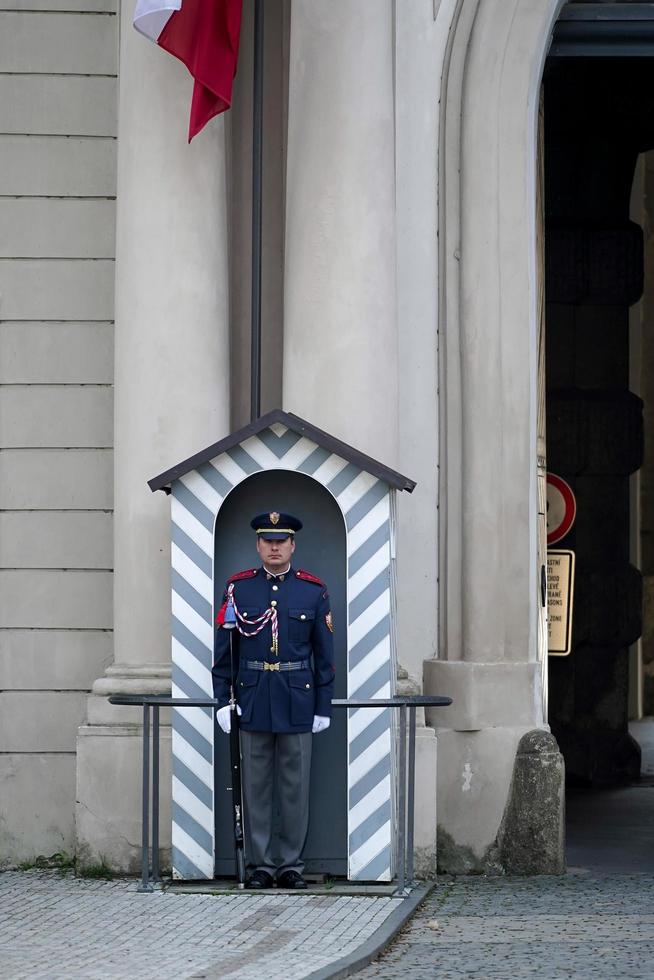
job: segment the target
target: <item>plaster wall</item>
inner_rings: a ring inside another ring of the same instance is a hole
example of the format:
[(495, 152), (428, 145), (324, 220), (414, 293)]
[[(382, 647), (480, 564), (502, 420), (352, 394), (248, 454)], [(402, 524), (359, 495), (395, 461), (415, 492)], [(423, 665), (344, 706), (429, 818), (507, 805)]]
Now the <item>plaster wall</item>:
[(0, 865), (74, 848), (75, 735), (85, 713), (85, 692), (111, 655), (111, 538), (113, 414), (113, 286), (117, 38), (116, 0), (55, 2), (1, 0), (0, 5), (0, 441), (0, 777)]

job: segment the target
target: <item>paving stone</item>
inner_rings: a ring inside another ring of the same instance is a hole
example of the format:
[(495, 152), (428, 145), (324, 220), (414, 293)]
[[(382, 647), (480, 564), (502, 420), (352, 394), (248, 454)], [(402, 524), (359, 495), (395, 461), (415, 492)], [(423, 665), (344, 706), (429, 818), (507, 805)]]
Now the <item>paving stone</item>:
[(541, 980), (603, 980), (651, 978), (654, 949), (654, 879), (649, 875), (569, 875), (560, 877), (508, 878), (459, 878), (437, 888), (395, 942), (375, 962), (357, 974), (358, 980), (425, 980), (436, 976), (440, 980), (524, 980), (533, 976)]
[[(283, 894), (237, 895), (178, 894), (162, 891), (146, 894), (138, 893), (135, 880), (94, 881), (49, 871), (0, 872), (0, 977), (16, 980), (148, 980), (181, 980), (193, 977), (224, 977), (230, 980), (272, 980), (277, 977), (299, 980), (322, 966), (333, 962), (368, 938), (397, 906), (389, 896), (322, 896)], [(332, 931), (337, 922), (345, 927), (340, 934)]]
[[(0, 873), (0, 977), (15, 980), (152, 980), (225, 977), (231, 980), (299, 980), (359, 948), (398, 905), (392, 898), (375, 896), (243, 895), (174, 894), (170, 892), (138, 893), (135, 880), (94, 881), (46, 871)], [(442, 881), (397, 940), (378, 960), (357, 974), (357, 978), (396, 980), (526, 980), (532, 976), (542, 980), (616, 980), (650, 980), (654, 950), (654, 879), (647, 875), (617, 875), (569, 874), (564, 877), (508, 878), (466, 878)]]

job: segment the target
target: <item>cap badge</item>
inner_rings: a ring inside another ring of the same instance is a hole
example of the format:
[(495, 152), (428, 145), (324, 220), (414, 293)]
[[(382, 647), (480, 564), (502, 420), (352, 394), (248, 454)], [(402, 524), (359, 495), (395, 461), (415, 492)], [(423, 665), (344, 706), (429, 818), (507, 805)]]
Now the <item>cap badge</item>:
[(280, 518), (280, 514), (277, 512), (272, 512), (269, 514), (269, 518), (272, 525), (275, 526), (279, 523)]

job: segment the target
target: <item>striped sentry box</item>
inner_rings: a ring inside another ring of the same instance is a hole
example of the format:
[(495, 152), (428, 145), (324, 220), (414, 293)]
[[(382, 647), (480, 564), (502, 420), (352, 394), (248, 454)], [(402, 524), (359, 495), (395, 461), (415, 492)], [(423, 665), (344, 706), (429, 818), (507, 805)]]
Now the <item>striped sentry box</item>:
[[(212, 696), (211, 672), (213, 633), (213, 565), (215, 520), (226, 495), (244, 479), (263, 470), (288, 469), (314, 478), (332, 494), (343, 514), (347, 534), (348, 696), (360, 698), (388, 697), (394, 691), (395, 665), (394, 619), (394, 489), (413, 489), (413, 483), (286, 413), (275, 412), (249, 428), (210, 448), (218, 452), (209, 459), (204, 452), (149, 483), (153, 490), (170, 486), (172, 497), (172, 681), (174, 698)], [(393, 781), (391, 717), (389, 709), (352, 709), (348, 714), (348, 879), (389, 881), (393, 871), (392, 837)], [(214, 873), (214, 822), (213, 721), (210, 709), (193, 708), (173, 711), (172, 847), (174, 876), (181, 878), (212, 878)], [(396, 478), (394, 487), (385, 476)]]

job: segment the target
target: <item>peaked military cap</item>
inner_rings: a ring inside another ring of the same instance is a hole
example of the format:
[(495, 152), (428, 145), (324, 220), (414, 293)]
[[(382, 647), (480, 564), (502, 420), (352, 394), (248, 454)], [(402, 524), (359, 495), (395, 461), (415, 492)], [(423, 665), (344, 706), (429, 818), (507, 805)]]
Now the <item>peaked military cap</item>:
[(281, 540), (293, 535), (303, 527), (302, 521), (292, 515), (275, 511), (270, 511), (272, 512), (260, 514), (254, 517), (251, 522), (251, 527), (266, 540)]

